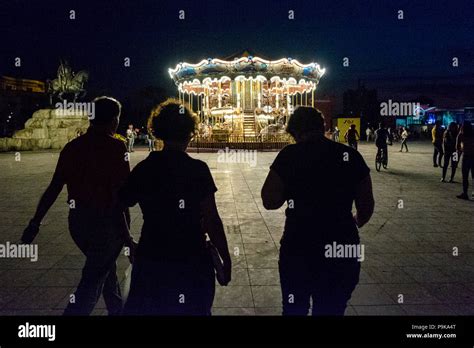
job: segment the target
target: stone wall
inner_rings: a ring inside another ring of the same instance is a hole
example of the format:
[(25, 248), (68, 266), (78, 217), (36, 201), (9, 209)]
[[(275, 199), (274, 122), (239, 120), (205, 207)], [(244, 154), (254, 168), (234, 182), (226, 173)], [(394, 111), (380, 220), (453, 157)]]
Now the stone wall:
[(88, 117), (82, 114), (64, 115), (60, 114), (56, 109), (40, 109), (34, 113), (32, 117), (25, 124), (25, 128), (14, 133), (13, 138), (0, 138), (0, 151), (18, 151), (48, 149), (60, 149), (64, 147), (66, 143), (75, 138), (79, 132), (84, 133), (89, 126), (89, 122)]

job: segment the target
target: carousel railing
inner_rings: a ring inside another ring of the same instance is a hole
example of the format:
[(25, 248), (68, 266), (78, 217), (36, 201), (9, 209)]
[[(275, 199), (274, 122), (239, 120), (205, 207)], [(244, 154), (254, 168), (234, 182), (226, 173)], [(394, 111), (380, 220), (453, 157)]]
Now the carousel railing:
[(189, 146), (193, 148), (202, 149), (221, 149), (227, 147), (231, 148), (263, 150), (280, 149), (293, 142), (288, 134), (257, 135), (255, 136), (249, 136), (229, 134), (211, 134), (213, 135), (206, 136), (198, 135), (194, 137)]

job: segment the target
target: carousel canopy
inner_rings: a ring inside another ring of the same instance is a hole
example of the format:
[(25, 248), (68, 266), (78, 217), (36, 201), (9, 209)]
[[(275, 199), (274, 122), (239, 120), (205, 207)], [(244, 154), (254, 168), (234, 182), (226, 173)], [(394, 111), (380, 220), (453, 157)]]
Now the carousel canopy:
[(180, 63), (173, 69), (169, 68), (169, 73), (171, 77), (177, 85), (185, 81), (193, 81), (197, 80), (202, 83), (204, 79), (219, 80), (223, 78), (230, 79), (235, 79), (239, 77), (269, 80), (276, 77), (283, 79), (308, 80), (317, 83), (325, 71), (316, 63), (303, 64), (295, 59), (289, 58), (284, 58), (273, 61), (251, 55), (247, 50), (238, 55), (233, 55), (224, 60), (213, 58), (206, 59), (196, 64), (192, 64), (184, 62)]

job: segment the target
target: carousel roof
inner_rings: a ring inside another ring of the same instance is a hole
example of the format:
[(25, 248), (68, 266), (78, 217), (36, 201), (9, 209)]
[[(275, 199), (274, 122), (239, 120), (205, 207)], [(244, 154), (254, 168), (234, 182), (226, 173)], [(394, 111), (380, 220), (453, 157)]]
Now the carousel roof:
[(309, 80), (317, 83), (325, 71), (316, 63), (303, 64), (295, 59), (289, 58), (284, 58), (273, 61), (251, 55), (247, 49), (238, 55), (233, 55), (224, 60), (215, 58), (208, 58), (196, 64), (192, 64), (184, 62), (180, 63), (173, 69), (169, 68), (169, 74), (176, 84), (186, 81), (191, 81), (198, 80), (201, 82), (205, 79), (212, 79), (210, 80), (225, 78), (234, 79), (241, 76), (245, 78), (253, 77), (254, 78), (270, 79), (277, 76), (281, 79)]

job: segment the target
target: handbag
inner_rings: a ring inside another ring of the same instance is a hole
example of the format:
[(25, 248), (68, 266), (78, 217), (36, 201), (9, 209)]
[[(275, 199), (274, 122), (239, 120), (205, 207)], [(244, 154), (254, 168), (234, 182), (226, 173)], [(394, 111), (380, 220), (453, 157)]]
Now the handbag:
[(213, 265), (214, 267), (216, 278), (219, 284), (221, 285), (225, 285), (224, 268), (223, 262), (218, 250), (217, 249), (213, 243), (209, 240), (206, 243), (207, 248), (211, 256)]
[(123, 283), (121, 294), (122, 294), (122, 300), (124, 304), (127, 301), (130, 290), (131, 281), (131, 277), (133, 268), (133, 266), (131, 263), (126, 270), (125, 273), (125, 277)]

